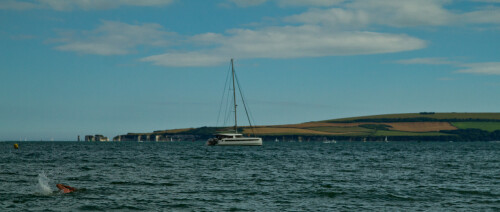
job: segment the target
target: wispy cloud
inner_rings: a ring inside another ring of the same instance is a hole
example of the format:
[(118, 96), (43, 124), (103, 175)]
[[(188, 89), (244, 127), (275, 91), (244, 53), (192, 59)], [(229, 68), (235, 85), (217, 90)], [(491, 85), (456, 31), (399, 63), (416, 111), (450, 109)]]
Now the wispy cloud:
[(500, 24), (500, 7), (488, 7), (477, 10), (465, 13), (459, 15), (457, 19), (457, 21), (462, 22), (460, 23), (477, 24)]
[(344, 0), (279, 0), (278, 3), (281, 6), (304, 6), (323, 7), (336, 5), (343, 2), (344, 2)]
[[(454, 72), (458, 73), (474, 74), (487, 75), (500, 75), (500, 62), (494, 62), (472, 63), (465, 63), (457, 61), (452, 61), (446, 58), (415, 58), (411, 59), (400, 60), (394, 61), (394, 63), (410, 65), (414, 64), (433, 65), (451, 65), (460, 69)], [(439, 80), (449, 80), (452, 78), (446, 78), (446, 77)]]
[(394, 63), (403, 64), (415, 64), (434, 65), (448, 65), (455, 64), (458, 62), (451, 61), (446, 58), (414, 58), (410, 59), (407, 59), (394, 61)]
[(185, 53), (168, 53), (146, 57), (141, 59), (141, 61), (146, 62), (150, 62), (154, 64), (154, 65), (170, 67), (197, 67), (214, 66), (222, 64), (223, 62), (227, 62), (229, 56), (220, 54), (213, 54), (210, 52), (187, 52)]
[(228, 57), (249, 58), (286, 58), (315, 57), (339, 55), (347, 55), (376, 54), (398, 52), (419, 49), (426, 47), (426, 42), (417, 38), (402, 34), (395, 34), (368, 32), (359, 31), (351, 32), (340, 32), (330, 31), (317, 26), (286, 26), (284, 27), (274, 27), (256, 30), (242, 29), (235, 29), (228, 31), (226, 35), (217, 34), (211, 33), (194, 36), (193, 40), (216, 44), (214, 48), (182, 53), (170, 53), (143, 58), (142, 61), (153, 62), (154, 64), (168, 66), (183, 66), (182, 61), (178, 58), (187, 58), (198, 66), (217, 65), (225, 61)]
[(163, 6), (168, 5), (174, 2), (174, 0), (139, 0), (141, 1), (133, 0), (37, 0), (29, 2), (25, 1), (17, 0), (2, 0), (0, 3), (0, 9), (9, 10), (17, 10), (40, 9), (51, 9), (61, 11), (69, 11), (78, 9), (87, 10), (99, 10), (112, 9), (117, 8), (123, 6)]
[(136, 47), (141, 46), (150, 46), (163, 47), (169, 45), (168, 38), (176, 35), (165, 31), (161, 25), (155, 24), (136, 24), (136, 25), (119, 22), (109, 21), (102, 21), (101, 25), (96, 29), (89, 31), (62, 31), (58, 39), (52, 40), (55, 42), (63, 43), (55, 48), (62, 51), (69, 51), (86, 54), (109, 55), (117, 55), (128, 54), (134, 52)]
[(39, 7), (39, 5), (35, 3), (22, 1), (14, 0), (4, 0), (0, 1), (0, 10), (25, 10), (34, 9)]
[(460, 66), (466, 68), (456, 71), (459, 73), (479, 74), (484, 75), (500, 75), (500, 62), (486, 62), (484, 63), (472, 63), (460, 65)]
[(230, 2), (234, 4), (239, 7), (245, 7), (258, 6), (270, 1), (277, 3), (279, 6), (284, 7), (308, 6), (317, 7), (323, 7), (332, 6), (345, 1), (343, 0), (227, 0)]
[(266, 0), (227, 0), (230, 2), (234, 4), (239, 7), (248, 7), (260, 5), (268, 1)]
[(300, 14), (294, 15), (284, 18), (284, 21), (311, 24), (320, 24), (330, 26), (363, 27), (370, 25), (381, 25), (395, 27), (437, 26), (472, 24), (500, 24), (500, 7), (490, 6), (478, 8), (474, 8), (469, 11), (458, 11), (447, 9), (446, 6), (452, 3), (452, 1), (446, 0), (379, 0), (375, 1), (361, 0), (354, 0), (347, 3), (332, 8), (322, 9), (314, 8)]
[(291, 16), (285, 18), (286, 21), (313, 24), (321, 24), (331, 26), (350, 26), (363, 27), (370, 24), (385, 25), (398, 27), (407, 26), (436, 25), (442, 25), (448, 22), (452, 14), (443, 8), (443, 4), (447, 1), (427, 0), (380, 0), (374, 1), (356, 0), (347, 4), (337, 7), (326, 9), (312, 9), (301, 14)]

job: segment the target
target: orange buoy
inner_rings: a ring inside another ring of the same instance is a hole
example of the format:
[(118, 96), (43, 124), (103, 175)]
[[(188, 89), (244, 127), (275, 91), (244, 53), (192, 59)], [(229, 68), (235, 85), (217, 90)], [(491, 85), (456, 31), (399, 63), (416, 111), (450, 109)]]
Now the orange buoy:
[(18, 144), (16, 144), (18, 143), (14, 144), (14, 148), (17, 149), (19, 148)]

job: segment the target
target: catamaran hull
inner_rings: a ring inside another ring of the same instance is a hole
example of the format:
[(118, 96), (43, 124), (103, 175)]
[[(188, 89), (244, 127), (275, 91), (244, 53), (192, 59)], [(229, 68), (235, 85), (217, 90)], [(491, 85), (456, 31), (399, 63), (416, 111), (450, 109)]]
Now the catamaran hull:
[(226, 139), (218, 140), (215, 142), (210, 143), (206, 143), (209, 145), (224, 146), (262, 146), (262, 139), (260, 138), (255, 138), (247, 139), (249, 138), (245, 139)]

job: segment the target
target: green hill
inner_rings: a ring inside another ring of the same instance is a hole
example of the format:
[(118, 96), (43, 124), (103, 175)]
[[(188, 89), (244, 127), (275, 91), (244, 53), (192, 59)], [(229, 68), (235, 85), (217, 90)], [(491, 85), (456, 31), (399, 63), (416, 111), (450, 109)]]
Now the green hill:
[(393, 114), (391, 114), (358, 117), (345, 118), (328, 120), (322, 122), (344, 123), (347, 122), (405, 122), (420, 121), (424, 122), (429, 121), (478, 121), (500, 121), (500, 113), (443, 113), (425, 112), (420, 113)]
[[(240, 127), (238, 131), (247, 134), (254, 134), (269, 139), (296, 139), (319, 140), (325, 139), (348, 140), (358, 140), (379, 141), (384, 140), (386, 136), (391, 140), (435, 140), (450, 141), (448, 140), (463, 141), (477, 141), (500, 140), (500, 113), (443, 113), (423, 112), (421, 113), (391, 114), (334, 119), (329, 120), (286, 125), (261, 126), (257, 126), (253, 128), (245, 127)], [(201, 139), (207, 138), (218, 132), (229, 131), (232, 129), (230, 128), (202, 127), (196, 128), (156, 131), (152, 133), (139, 133), (124, 135), (125, 139), (128, 135), (132, 139), (138, 139), (133, 136), (146, 136), (149, 138), (157, 136), (166, 138), (174, 136), (189, 136)]]

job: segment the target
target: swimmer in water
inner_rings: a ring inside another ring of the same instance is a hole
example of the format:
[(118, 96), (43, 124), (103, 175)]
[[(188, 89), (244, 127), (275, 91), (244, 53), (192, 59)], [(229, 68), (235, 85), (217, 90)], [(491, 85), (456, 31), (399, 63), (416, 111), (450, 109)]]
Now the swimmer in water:
[(56, 186), (61, 192), (66, 193), (70, 193), (75, 191), (78, 189), (69, 186), (67, 185), (61, 184), (57, 184)]

